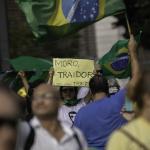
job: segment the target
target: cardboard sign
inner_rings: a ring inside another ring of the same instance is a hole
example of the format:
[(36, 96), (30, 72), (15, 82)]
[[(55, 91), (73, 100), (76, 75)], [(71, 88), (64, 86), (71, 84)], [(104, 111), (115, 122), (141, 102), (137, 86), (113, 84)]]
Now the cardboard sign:
[(79, 86), (88, 87), (89, 85), (89, 80), (92, 78), (94, 69), (94, 62), (93, 60), (77, 59), (53, 59), (54, 74), (53, 81), (53, 85), (58, 86)]

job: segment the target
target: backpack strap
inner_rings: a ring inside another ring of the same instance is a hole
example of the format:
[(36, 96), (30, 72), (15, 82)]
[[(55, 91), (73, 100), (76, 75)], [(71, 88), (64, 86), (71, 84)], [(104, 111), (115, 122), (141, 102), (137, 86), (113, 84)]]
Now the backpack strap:
[(73, 127), (72, 129), (74, 133), (74, 135), (73, 135), (79, 147), (79, 150), (83, 150), (83, 147), (79, 137), (77, 133)]
[(30, 150), (34, 142), (35, 132), (33, 128), (32, 128), (30, 124), (30, 134), (28, 136), (24, 146), (24, 150)]
[(144, 150), (150, 150), (146, 145), (137, 139), (132, 135), (130, 133), (123, 129), (118, 130), (122, 133), (132, 141), (135, 143)]

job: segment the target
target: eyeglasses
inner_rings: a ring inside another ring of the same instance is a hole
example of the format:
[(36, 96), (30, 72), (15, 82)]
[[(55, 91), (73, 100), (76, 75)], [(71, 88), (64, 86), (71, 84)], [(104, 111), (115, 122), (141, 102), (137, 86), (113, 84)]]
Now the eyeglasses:
[(0, 127), (5, 126), (5, 125), (9, 126), (13, 128), (16, 128), (18, 124), (18, 118), (10, 118), (0, 117)]
[(67, 92), (72, 92), (76, 91), (72, 88), (65, 88), (67, 89), (62, 89), (62, 92), (66, 93)]
[(47, 94), (38, 95), (33, 97), (33, 100), (37, 101), (40, 100), (55, 100), (59, 98), (57, 97), (56, 97), (49, 93), (45, 93)]

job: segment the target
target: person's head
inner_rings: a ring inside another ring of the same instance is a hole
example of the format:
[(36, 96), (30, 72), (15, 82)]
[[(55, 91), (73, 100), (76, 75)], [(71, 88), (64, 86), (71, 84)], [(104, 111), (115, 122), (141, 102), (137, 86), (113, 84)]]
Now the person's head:
[(33, 83), (29, 83), (30, 87), (29, 90), (31, 90), (27, 92), (31, 95), (33, 94), (33, 90), (40, 85), (46, 82), (43, 80), (39, 80), (41, 79), (34, 81)]
[(66, 100), (75, 99), (77, 98), (77, 90), (78, 92), (77, 87), (73, 87), (63, 86), (61, 87), (60, 88), (60, 95), (62, 100)]
[(92, 95), (94, 95), (98, 93), (105, 93), (107, 96), (109, 93), (109, 89), (108, 82), (106, 78), (100, 75), (94, 75), (89, 82), (89, 85)]
[(9, 88), (2, 85), (0, 85), (0, 149), (5, 150), (14, 150), (15, 148), (17, 136), (17, 128), (19, 117), (20, 111), (19, 104), (19, 100), (20, 100), (18, 96), (10, 89)]
[(32, 103), (32, 108), (33, 114), (39, 118), (39, 119), (56, 118), (57, 118), (58, 111), (60, 104), (59, 91), (58, 93), (57, 89), (50, 85), (46, 84), (42, 84), (40, 85), (34, 89)]
[(135, 89), (134, 94), (134, 95), (133, 99), (137, 102), (137, 106), (139, 109), (141, 111), (147, 108), (150, 109), (150, 71), (147, 71), (147, 70), (143, 72), (142, 75), (142, 76), (139, 82), (138, 83), (138, 84)]

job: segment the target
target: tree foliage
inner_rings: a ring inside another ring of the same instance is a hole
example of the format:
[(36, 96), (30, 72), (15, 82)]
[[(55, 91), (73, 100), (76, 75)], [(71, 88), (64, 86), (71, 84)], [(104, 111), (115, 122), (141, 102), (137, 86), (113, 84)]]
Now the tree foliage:
[[(127, 8), (127, 13), (131, 26), (132, 31), (134, 34), (138, 34), (141, 29), (143, 31), (142, 38), (142, 46), (147, 49), (150, 49), (150, 29), (149, 31), (150, 23), (150, 0), (124, 0)], [(118, 26), (125, 26), (126, 28), (127, 29), (125, 17), (123, 15), (119, 15), (121, 16), (118, 16), (119, 21), (114, 25)], [(126, 32), (124, 36), (126, 37), (128, 36), (128, 32)]]

